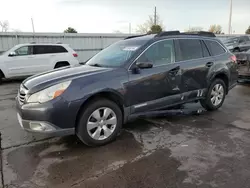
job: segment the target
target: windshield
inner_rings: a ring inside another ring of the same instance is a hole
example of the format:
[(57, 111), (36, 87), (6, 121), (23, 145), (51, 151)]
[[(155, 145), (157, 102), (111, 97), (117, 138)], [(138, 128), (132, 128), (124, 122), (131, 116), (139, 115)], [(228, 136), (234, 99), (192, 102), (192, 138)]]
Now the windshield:
[(122, 65), (143, 45), (148, 41), (146, 40), (138, 40), (134, 39), (132, 40), (126, 40), (120, 41), (111, 45), (100, 52), (90, 59), (86, 64), (91, 66), (110, 67), (118, 67)]
[(237, 43), (239, 39), (238, 37), (233, 37), (235, 38), (230, 38), (225, 40), (224, 43)]

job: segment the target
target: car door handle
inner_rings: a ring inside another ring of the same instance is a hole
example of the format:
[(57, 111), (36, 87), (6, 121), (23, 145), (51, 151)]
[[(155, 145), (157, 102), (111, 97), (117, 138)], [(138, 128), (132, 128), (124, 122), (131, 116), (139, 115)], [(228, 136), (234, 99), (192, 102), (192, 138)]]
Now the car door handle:
[(214, 63), (213, 62), (209, 62), (205, 64), (207, 65), (205, 66), (209, 67), (213, 66)]
[(178, 72), (180, 70), (180, 66), (179, 66), (177, 67), (176, 67), (170, 70), (169, 72), (171, 76), (175, 76)]

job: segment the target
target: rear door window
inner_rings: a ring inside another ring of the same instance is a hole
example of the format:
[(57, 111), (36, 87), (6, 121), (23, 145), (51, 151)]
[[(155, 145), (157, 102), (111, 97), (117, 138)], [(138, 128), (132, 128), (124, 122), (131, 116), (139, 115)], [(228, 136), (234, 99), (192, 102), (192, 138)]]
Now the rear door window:
[(201, 44), (201, 41), (197, 39), (178, 39), (180, 51), (179, 53), (181, 54), (177, 54), (177, 61), (183, 61), (195, 59), (203, 58), (203, 52)]
[(46, 54), (46, 46), (44, 45), (35, 45), (34, 48), (33, 53), (36, 55), (42, 54)]
[(67, 51), (64, 47), (60, 46), (52, 45), (38, 45), (34, 46), (34, 54), (45, 54), (60, 53), (66, 53)]
[(210, 40), (205, 40), (205, 44), (206, 44), (212, 56), (220, 55), (226, 52), (226, 51), (218, 42)]

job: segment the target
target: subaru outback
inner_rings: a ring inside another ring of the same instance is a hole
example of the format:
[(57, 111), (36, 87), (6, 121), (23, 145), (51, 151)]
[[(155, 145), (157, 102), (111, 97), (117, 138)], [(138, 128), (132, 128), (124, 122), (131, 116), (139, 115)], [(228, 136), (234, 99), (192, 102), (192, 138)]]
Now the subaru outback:
[(132, 36), (111, 45), (94, 56), (83, 66), (71, 68), (66, 67), (33, 76), (24, 80), (20, 87), (16, 101), (18, 121), (24, 130), (54, 135), (63, 135), (76, 134), (86, 145), (95, 146), (107, 144), (116, 138), (124, 123), (137, 117), (152, 113), (159, 113), (165, 109), (189, 102), (199, 101), (206, 110), (215, 110), (221, 107), (227, 94), (237, 83), (237, 68), (236, 57), (211, 33), (205, 32), (183, 33), (174, 31), (151, 35)]

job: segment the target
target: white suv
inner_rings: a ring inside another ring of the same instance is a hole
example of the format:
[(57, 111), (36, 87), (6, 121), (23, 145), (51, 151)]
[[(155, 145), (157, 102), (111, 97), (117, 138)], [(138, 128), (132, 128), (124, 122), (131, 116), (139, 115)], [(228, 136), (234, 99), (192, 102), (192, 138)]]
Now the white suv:
[(8, 78), (28, 76), (32, 75), (57, 68), (65, 66), (70, 66), (74, 67), (79, 65), (79, 62), (77, 58), (77, 53), (66, 44), (30, 44), (23, 44), (17, 45), (0, 55), (0, 83), (3, 78)]

